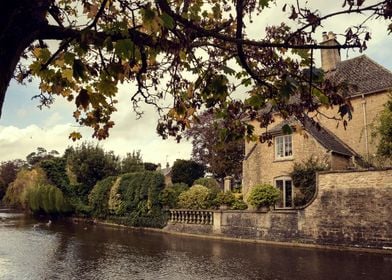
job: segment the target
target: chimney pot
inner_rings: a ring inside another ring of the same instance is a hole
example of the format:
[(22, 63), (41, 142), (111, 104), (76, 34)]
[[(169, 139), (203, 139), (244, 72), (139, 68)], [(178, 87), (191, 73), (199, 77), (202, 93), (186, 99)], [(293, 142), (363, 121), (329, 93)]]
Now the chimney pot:
[[(336, 48), (333, 48), (329, 49), (321, 49), (321, 56), (322, 68), (325, 72), (333, 70), (335, 70), (337, 65), (341, 60), (340, 54), (340, 50)], [(328, 32), (328, 34), (325, 32), (322, 33), (323, 41), (320, 45), (323, 46), (338, 46), (339, 44), (337, 40), (336, 39), (336, 35), (332, 32)]]

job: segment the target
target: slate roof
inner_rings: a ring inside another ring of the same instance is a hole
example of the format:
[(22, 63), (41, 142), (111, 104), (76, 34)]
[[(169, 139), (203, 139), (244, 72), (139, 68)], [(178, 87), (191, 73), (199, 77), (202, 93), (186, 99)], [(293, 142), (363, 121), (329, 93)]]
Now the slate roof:
[(359, 156), (346, 146), (343, 141), (342, 141), (334, 134), (330, 131), (320, 125), (310, 118), (305, 116), (301, 122), (305, 130), (310, 134), (325, 148), (333, 152), (348, 156)]
[(360, 94), (367, 94), (385, 90), (392, 88), (392, 72), (382, 66), (365, 55), (362, 55), (354, 58), (342, 61), (337, 64), (336, 69), (327, 73), (328, 76), (336, 83), (346, 83), (351, 86), (348, 93), (351, 97)]
[(342, 155), (349, 156), (358, 156), (357, 154), (345, 145), (343, 141), (342, 141), (334, 134), (310, 118), (306, 116), (300, 121), (293, 118), (291, 118), (283, 121), (275, 126), (268, 131), (272, 134), (282, 133), (283, 126), (288, 125), (295, 129), (294, 124), (301, 124), (304, 129), (321, 144), (324, 148), (328, 150)]
[(162, 175), (166, 176), (170, 175), (170, 174), (172, 170), (172, 168), (170, 167), (169, 167), (162, 169), (158, 170)]

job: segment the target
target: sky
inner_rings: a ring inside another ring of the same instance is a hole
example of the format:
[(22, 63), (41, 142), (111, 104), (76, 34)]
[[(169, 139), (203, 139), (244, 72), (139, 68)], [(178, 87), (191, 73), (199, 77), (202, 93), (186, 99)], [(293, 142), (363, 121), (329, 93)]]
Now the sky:
[[(39, 94), (38, 81), (34, 81), (25, 85), (18, 84), (12, 80), (7, 92), (0, 123), (0, 161), (10, 160), (19, 158), (23, 159), (31, 152), (35, 151), (37, 147), (43, 147), (49, 151), (56, 150), (62, 153), (68, 146), (80, 144), (80, 141), (75, 143), (68, 139), (69, 133), (75, 130), (80, 131), (83, 136), (82, 141), (98, 142), (91, 138), (92, 130), (78, 127), (71, 114), (75, 110), (74, 105), (61, 98), (57, 98), (55, 103), (49, 108), (37, 109), (38, 100), (32, 99), (33, 96)], [(108, 139), (99, 142), (106, 151), (113, 151), (118, 155), (123, 156), (127, 153), (136, 150), (140, 150), (144, 161), (158, 163), (164, 166), (167, 162), (171, 164), (177, 159), (190, 159), (192, 146), (190, 142), (183, 140), (179, 145), (174, 139), (162, 140), (155, 131), (158, 116), (154, 109), (148, 106), (144, 108), (145, 113), (142, 118), (137, 120), (130, 101), (132, 90), (129, 85), (120, 86), (118, 97), (119, 102), (118, 111), (112, 116), (116, 124), (111, 131)], [(366, 22), (373, 39), (368, 43), (368, 49), (363, 53), (388, 69), (392, 70), (392, 36), (386, 33), (387, 23), (378, 21)], [(270, 9), (263, 11), (259, 16), (253, 15), (253, 24), (248, 24), (247, 34), (252, 38), (256, 38), (264, 33), (266, 23), (271, 25), (286, 20), (288, 14), (281, 11), (283, 1), (278, 1)], [(332, 31), (339, 34), (344, 32), (347, 26), (358, 22), (359, 17), (340, 16), (323, 24), (323, 28), (318, 34), (320, 42), (322, 31)], [(309, 1), (309, 5), (316, 5), (322, 14), (339, 9), (339, 5), (332, 6), (330, 1), (314, 1)], [(362, 54), (358, 52), (349, 51), (342, 53), (342, 59), (348, 59)], [(314, 54), (319, 58), (319, 52)], [(335, 1), (339, 3), (344, 1)], [(375, 1), (366, 1), (370, 3)]]

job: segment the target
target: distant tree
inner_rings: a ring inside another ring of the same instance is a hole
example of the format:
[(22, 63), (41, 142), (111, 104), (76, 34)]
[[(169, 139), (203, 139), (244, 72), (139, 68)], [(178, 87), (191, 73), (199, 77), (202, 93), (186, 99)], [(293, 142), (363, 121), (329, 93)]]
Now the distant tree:
[(172, 182), (173, 184), (178, 183), (184, 183), (188, 185), (188, 186), (192, 186), (193, 182), (197, 179), (204, 176), (205, 172), (205, 168), (203, 165), (196, 162), (192, 160), (185, 160), (177, 159), (174, 163), (172, 169)]
[(6, 161), (1, 163), (0, 166), (0, 201), (4, 195), (9, 184), (13, 182), (16, 178), (18, 172), (22, 167), (26, 165), (26, 162), (22, 160), (18, 159), (16, 160)]
[(156, 171), (156, 170), (158, 167), (158, 165), (153, 163), (147, 162), (145, 162), (144, 165), (144, 169), (148, 171)]
[(194, 124), (191, 128), (186, 131), (186, 136), (188, 139), (192, 139), (192, 159), (206, 167), (207, 171), (212, 173), (215, 178), (221, 181), (225, 176), (234, 176), (237, 180), (241, 178), (242, 174), (242, 162), (244, 158), (245, 146), (245, 142), (243, 138), (237, 137), (230, 137), (231, 135), (224, 120), (216, 119), (211, 112), (205, 111), (199, 118), (200, 121)]
[(78, 183), (82, 184), (84, 188), (84, 193), (87, 195), (97, 181), (107, 177), (119, 174), (119, 160), (118, 156), (115, 156), (113, 152), (105, 152), (100, 146), (89, 143), (83, 143), (75, 148), (68, 148), (65, 153), (65, 156), (69, 167), (76, 177)]
[(59, 155), (58, 151), (54, 150), (53, 150), (49, 152), (44, 148), (42, 147), (37, 147), (37, 151), (35, 152), (33, 152), (26, 156), (26, 160), (29, 165), (32, 166), (38, 163), (43, 160), (48, 159), (55, 157)]
[(144, 167), (140, 150), (136, 151), (131, 152), (133, 153), (127, 153), (126, 157), (122, 159), (121, 164), (121, 173), (126, 173), (139, 172), (144, 170)]
[(392, 160), (392, 94), (389, 101), (385, 104), (385, 108), (382, 113), (379, 119), (379, 123), (376, 127), (375, 134), (379, 136), (380, 140), (377, 149), (377, 154), (381, 157), (387, 159)]

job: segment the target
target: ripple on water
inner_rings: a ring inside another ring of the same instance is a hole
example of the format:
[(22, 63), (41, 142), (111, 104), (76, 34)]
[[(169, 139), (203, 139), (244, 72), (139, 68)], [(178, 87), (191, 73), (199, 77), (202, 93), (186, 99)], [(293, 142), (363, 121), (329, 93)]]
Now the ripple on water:
[(7, 216), (5, 227), (0, 221), (0, 280), (83, 279), (120, 279), (186, 280), (203, 279), (245, 279), (303, 279), (392, 279), (391, 262), (390, 256), (304, 249), (266, 246), (181, 237), (155, 233), (148, 233), (95, 226), (76, 225), (56, 221), (49, 227), (42, 223), (34, 227), (39, 222), (18, 216)]

